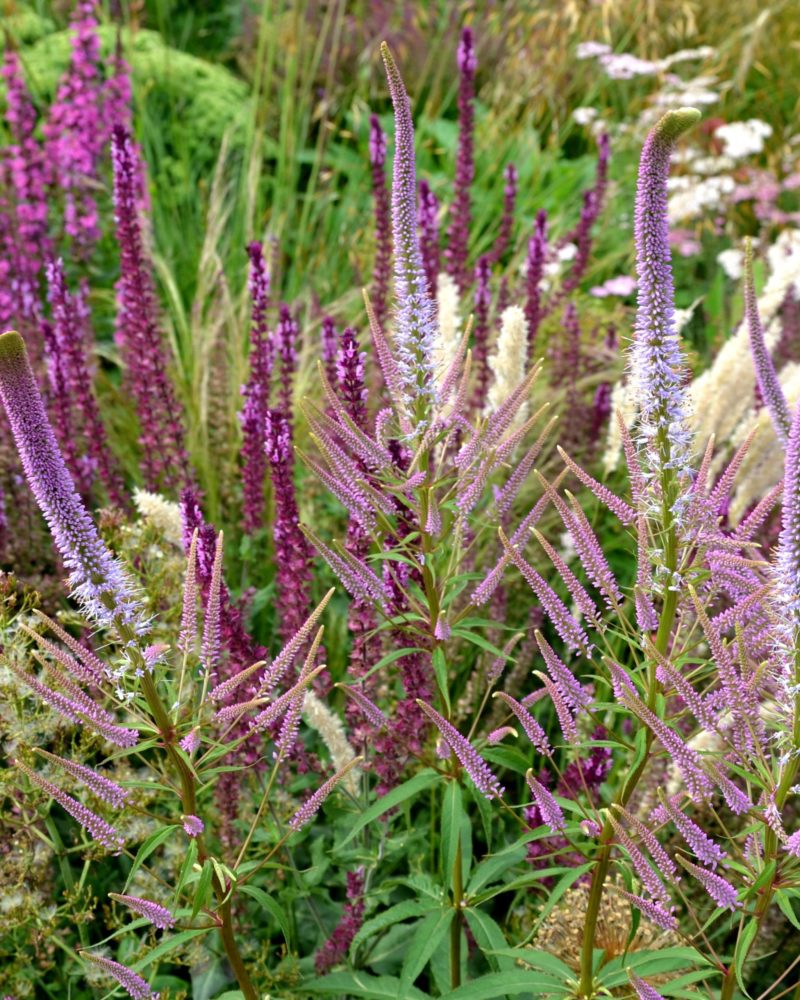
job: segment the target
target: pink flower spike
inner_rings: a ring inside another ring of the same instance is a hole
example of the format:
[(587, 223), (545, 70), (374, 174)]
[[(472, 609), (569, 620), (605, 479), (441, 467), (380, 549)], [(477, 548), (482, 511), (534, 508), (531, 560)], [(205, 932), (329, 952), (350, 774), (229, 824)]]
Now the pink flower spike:
[(749, 238), (745, 241), (744, 284), (745, 310), (754, 365), (761, 396), (769, 411), (776, 434), (781, 444), (785, 447), (791, 428), (792, 419), (788, 405), (765, 340), (757, 303), (753, 272), (753, 255), (752, 244)]
[(40, 748), (36, 748), (36, 753), (54, 763), (79, 781), (93, 794), (98, 798), (118, 808), (125, 804), (130, 796), (130, 792), (107, 778), (96, 770), (60, 757)]
[(620, 894), (639, 910), (650, 921), (665, 930), (677, 930), (678, 923), (672, 912), (672, 908), (666, 910), (657, 903), (619, 889)]
[(294, 831), (298, 831), (313, 818), (329, 795), (350, 771), (362, 763), (364, 758), (359, 756), (348, 762), (344, 767), (325, 782), (310, 797), (296, 812), (290, 820), (288, 826)]
[(501, 699), (511, 710), (519, 721), (526, 735), (535, 748), (544, 755), (550, 756), (552, 752), (545, 732), (539, 724), (521, 703), (505, 692), (499, 691), (494, 693), (492, 697)]
[(630, 981), (636, 992), (638, 1000), (664, 1000), (664, 997), (658, 991), (634, 974), (629, 972)]
[(695, 865), (678, 855), (677, 859), (680, 864), (695, 877), (705, 889), (718, 906), (725, 909), (735, 909), (741, 907), (742, 903), (737, 899), (737, 891), (729, 882), (714, 873)]
[(464, 737), (442, 716), (433, 708), (420, 699), (415, 700), (427, 717), (432, 721), (479, 791), (488, 799), (501, 798), (504, 791), (497, 778), (468, 740)]
[(511, 726), (504, 726), (490, 732), (487, 738), (487, 742), (493, 746), (499, 744), (508, 736), (512, 736), (516, 738), (518, 735), (516, 730)]
[(563, 831), (566, 827), (566, 822), (561, 808), (551, 793), (533, 775), (529, 769), (526, 775), (526, 780), (531, 791), (540, 814), (546, 825), (555, 833)]
[(99, 816), (90, 810), (80, 802), (64, 792), (51, 782), (41, 776), (21, 762), (17, 760), (15, 764), (34, 784), (38, 786), (57, 802), (99, 843), (115, 854), (119, 853), (124, 845), (124, 841), (117, 831)]
[(158, 1000), (160, 994), (151, 990), (149, 985), (144, 979), (127, 967), (117, 962), (99, 955), (94, 955), (87, 951), (79, 950), (79, 954), (87, 960), (103, 969), (116, 979), (134, 1000)]
[(174, 926), (175, 921), (170, 911), (165, 907), (155, 902), (137, 897), (110, 892), (109, 897), (126, 906), (134, 912), (146, 918), (158, 929), (168, 929)]
[(563, 461), (584, 486), (588, 488), (624, 525), (632, 524), (637, 515), (635, 510), (581, 468), (559, 445), (557, 449)]
[(800, 858), (800, 829), (790, 836), (784, 845), (784, 849), (789, 853), (795, 857)]

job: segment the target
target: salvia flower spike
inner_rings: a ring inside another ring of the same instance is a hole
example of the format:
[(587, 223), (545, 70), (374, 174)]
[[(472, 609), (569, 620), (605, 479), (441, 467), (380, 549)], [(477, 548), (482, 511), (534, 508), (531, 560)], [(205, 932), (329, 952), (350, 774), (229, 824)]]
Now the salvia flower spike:
[[(663, 483), (688, 474), (691, 442), (686, 419), (686, 406), (684, 388), (684, 365), (674, 321), (674, 294), (667, 210), (667, 185), (671, 154), (679, 137), (694, 125), (701, 115), (693, 108), (682, 108), (664, 115), (649, 134), (642, 151), (639, 169), (635, 215), (635, 236), (638, 285), (638, 304), (630, 363), (632, 386), (639, 404), (641, 433), (651, 469)], [(676, 503), (678, 490), (672, 486), (673, 495), (664, 498), (670, 506)]]
[(416, 177), (414, 149), (414, 132), (409, 97), (387, 44), (383, 43), (381, 49), (395, 113), (395, 149), (392, 190), (392, 213), (395, 283), (397, 310), (394, 338), (396, 353), (401, 372), (405, 404), (419, 429), (426, 423), (433, 390), (433, 341), (435, 330), (435, 305), (429, 293), (417, 234)]
[(122, 565), (108, 550), (100, 538), (75, 488), (50, 426), (22, 338), (14, 331), (0, 335), (0, 393), (29, 485), (50, 529), (55, 544), (70, 574), (70, 583), (73, 593), (90, 619), (101, 626), (125, 629), (140, 634), (147, 631), (142, 609), (132, 583)]

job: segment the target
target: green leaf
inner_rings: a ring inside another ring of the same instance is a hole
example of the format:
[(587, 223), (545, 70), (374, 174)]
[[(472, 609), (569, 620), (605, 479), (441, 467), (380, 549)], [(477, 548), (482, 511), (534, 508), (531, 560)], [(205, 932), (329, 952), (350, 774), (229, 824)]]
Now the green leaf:
[(467, 907), (464, 911), (466, 919), (478, 945), (482, 951), (493, 971), (498, 972), (511, 971), (514, 967), (514, 960), (501, 953), (508, 946), (502, 930), (495, 920), (486, 913), (478, 909)]
[(438, 687), (446, 708), (448, 717), (451, 710), (448, 687), (448, 674), (446, 660), (444, 651), (441, 646), (437, 646), (434, 650), (432, 656), (432, 663), (434, 672)]
[(467, 886), (467, 895), (473, 895), (518, 864), (526, 857), (527, 851), (525, 845), (514, 845), (511, 849), (507, 849), (498, 854), (491, 855), (483, 860), (477, 865)]
[(362, 942), (385, 930), (389, 927), (406, 920), (433, 912), (441, 912), (441, 899), (436, 904), (411, 899), (395, 904), (364, 923), (355, 935), (351, 944), (351, 955)]
[(417, 924), (402, 965), (399, 997), (406, 997), (408, 989), (424, 969), (430, 958), (447, 932), (455, 916), (455, 911), (451, 906), (436, 912), (430, 913)]
[(175, 904), (176, 906), (183, 888), (187, 883), (192, 871), (197, 858), (197, 846), (195, 838), (190, 838), (189, 847), (182, 865), (176, 885), (174, 897)]
[(208, 858), (204, 863), (195, 892), (192, 908), (192, 919), (194, 919), (202, 907), (206, 905), (211, 896), (211, 885), (213, 873), (213, 868)]
[(168, 839), (172, 832), (177, 828), (177, 824), (172, 824), (157, 831), (146, 838), (140, 847), (135, 857), (122, 892), (126, 894), (133, 878), (136, 872), (142, 865), (149, 855)]
[(400, 803), (429, 788), (439, 780), (440, 776), (431, 769), (425, 769), (407, 781), (393, 789), (362, 813), (360, 817), (353, 825), (348, 834), (337, 847), (342, 848), (364, 827)]
[(241, 886), (241, 891), (255, 900), (274, 918), (282, 933), (290, 952), (293, 948), (291, 923), (285, 911), (274, 898), (258, 887), (248, 884)]
[(759, 928), (759, 920), (754, 915), (746, 924), (743, 931), (739, 933), (734, 954), (734, 965), (736, 978), (740, 988), (745, 995), (749, 997), (743, 978), (743, 967), (749, 953), (750, 948)]
[(463, 813), (462, 794), (460, 783), (452, 779), (446, 784), (442, 808), (442, 837), (441, 844), (442, 878), (444, 883), (454, 892), (454, 867), (461, 834), (461, 822)]
[(182, 931), (163, 940), (156, 946), (135, 962), (132, 967), (135, 971), (139, 971), (157, 962), (162, 958), (188, 941), (200, 935), (208, 933), (209, 928), (193, 928)]
[(491, 653), (496, 658), (500, 658), (506, 660), (511, 658), (500, 649), (487, 640), (479, 633), (471, 631), (467, 629), (457, 627), (452, 629), (452, 634), (460, 637), (468, 642), (481, 648)]
[(548, 952), (534, 948), (518, 947), (511, 948), (503, 947), (492, 949), (493, 954), (504, 957), (515, 964), (524, 963), (541, 972), (551, 974), (564, 981), (575, 975), (574, 971), (556, 956)]
[(778, 889), (775, 893), (776, 902), (783, 913), (793, 926), (800, 930), (800, 923), (791, 903), (791, 897), (784, 890)]
[(571, 991), (563, 980), (559, 981), (534, 970), (524, 970), (516, 968), (508, 972), (492, 973), (478, 978), (444, 994), (441, 1000), (498, 1000), (498, 998), (523, 994), (539, 996), (543, 993), (555, 997), (568, 997)]
[(374, 976), (364, 972), (353, 973), (347, 972), (338, 972), (303, 983), (303, 991), (318, 994), (336, 994), (342, 996), (358, 998), (362, 997), (368, 1000), (401, 1000), (428, 1000), (428, 995), (413, 986), (407, 988), (404, 994), (400, 992), (400, 979), (390, 976)]

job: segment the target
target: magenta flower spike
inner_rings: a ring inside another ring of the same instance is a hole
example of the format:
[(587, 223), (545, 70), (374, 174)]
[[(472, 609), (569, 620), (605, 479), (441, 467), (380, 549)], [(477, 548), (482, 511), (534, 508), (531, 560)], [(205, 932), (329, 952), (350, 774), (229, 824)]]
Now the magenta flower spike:
[(788, 405), (764, 339), (764, 333), (758, 309), (753, 272), (753, 254), (751, 241), (747, 239), (745, 246), (744, 283), (745, 310), (752, 353), (758, 386), (763, 400), (769, 411), (776, 434), (780, 442), (785, 446), (790, 433), (792, 420)]
[[(639, 405), (641, 434), (652, 471), (664, 481), (672, 475), (689, 476), (691, 437), (686, 421), (684, 378), (685, 367), (674, 323), (674, 294), (667, 210), (667, 185), (671, 154), (679, 137), (694, 125), (701, 115), (689, 107), (666, 113), (649, 134), (641, 153), (635, 211), (635, 235), (638, 288), (638, 303), (634, 338), (630, 358), (631, 382)], [(667, 500), (674, 505), (678, 497), (672, 496)]]
[(469, 741), (458, 732), (448, 721), (429, 705), (420, 699), (415, 702), (436, 727), (471, 779), (478, 791), (488, 799), (501, 798), (504, 791), (497, 778)]
[(117, 831), (103, 819), (77, 800), (40, 775), (17, 759), (14, 764), (21, 771), (36, 785), (52, 798), (98, 842), (111, 852), (118, 854), (124, 845), (124, 841)]
[(417, 233), (416, 220), (416, 178), (414, 148), (414, 131), (409, 98), (391, 53), (384, 42), (381, 47), (395, 114), (396, 143), (393, 170), (392, 203), (395, 285), (397, 311), (394, 335), (395, 352), (400, 370), (405, 405), (409, 413), (415, 416), (415, 424), (418, 428), (426, 424), (430, 400), (433, 394), (433, 341), (435, 329), (435, 305), (429, 294)]
[(451, 207), (451, 220), (448, 231), (448, 246), (445, 252), (448, 272), (452, 275), (461, 295), (465, 293), (469, 285), (468, 246), (471, 212), (470, 187), (474, 177), (474, 111), (476, 59), (472, 31), (469, 27), (464, 27), (457, 52), (457, 66), (459, 74), (458, 108), (459, 118), (459, 131), (453, 203)]
[(331, 316), (327, 315), (323, 317), (321, 328), (321, 351), (322, 361), (328, 381), (331, 385), (336, 385), (337, 371), (336, 364), (338, 349), (338, 339), (334, 320)]
[(99, 955), (94, 955), (87, 951), (80, 950), (79, 953), (82, 957), (101, 968), (112, 976), (128, 993), (135, 1000), (157, 1000), (159, 994), (153, 991), (144, 979), (125, 965)]
[(250, 372), (248, 382), (240, 389), (245, 400), (240, 416), (243, 437), (241, 450), (242, 460), (243, 521), (244, 532), (252, 533), (261, 526), (264, 508), (264, 486), (267, 469), (267, 459), (263, 446), (263, 429), (269, 403), (270, 383), (274, 361), (275, 346), (267, 331), (267, 310), (269, 303), (269, 275), (266, 269), (261, 243), (253, 242), (247, 248), (250, 261), (249, 288), (251, 303), (250, 349)]
[(145, 918), (158, 929), (168, 929), (174, 926), (175, 921), (173, 916), (167, 908), (155, 902), (141, 898), (112, 892), (108, 894), (110, 898), (126, 906), (135, 913)]
[(489, 311), (491, 303), (491, 294), (489, 284), (491, 275), (489, 256), (484, 255), (479, 258), (475, 270), (474, 315), (474, 327), (473, 366), (476, 373), (475, 393), (473, 403), (476, 412), (482, 413), (485, 407), (490, 377), (488, 360), (489, 324)]
[(372, 115), (370, 119), (370, 135), (369, 144), (375, 226), (375, 253), (371, 294), (374, 311), (378, 325), (383, 329), (386, 323), (392, 264), (392, 239), (390, 202), (385, 175), (385, 164), (387, 147), (385, 134), (382, 130), (377, 116)]
[(130, 134), (121, 126), (114, 126), (112, 140), (112, 162), (114, 170), (114, 201), (120, 259), (120, 277), (117, 287), (118, 312), (116, 334), (126, 366), (126, 379), (137, 405), (144, 476), (149, 490), (174, 489), (189, 479), (188, 457), (184, 445), (183, 416), (168, 373), (168, 358), (159, 328), (157, 300), (139, 220), (140, 162)]
[(147, 630), (142, 609), (132, 583), (122, 565), (105, 547), (77, 493), (51, 429), (22, 338), (15, 331), (0, 335), (0, 394), (30, 488), (48, 524), (55, 544), (70, 574), (69, 579), (73, 594), (91, 620), (102, 626), (142, 635)]
[(355, 871), (347, 873), (346, 879), (347, 885), (346, 895), (347, 899), (341, 919), (332, 934), (315, 956), (315, 970), (321, 976), (345, 958), (352, 942), (363, 922), (365, 907), (364, 895), (365, 880), (363, 867)]

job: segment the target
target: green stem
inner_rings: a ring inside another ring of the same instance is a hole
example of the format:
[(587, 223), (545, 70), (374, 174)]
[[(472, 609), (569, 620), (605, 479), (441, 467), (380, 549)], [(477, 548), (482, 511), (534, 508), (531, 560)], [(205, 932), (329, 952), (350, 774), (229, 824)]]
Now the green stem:
[(463, 915), (462, 908), (463, 895), (462, 872), (462, 857), (461, 838), (459, 834), (455, 858), (453, 867), (452, 882), (453, 904), (455, 912), (450, 931), (450, 951), (451, 989), (457, 989), (461, 983), (461, 935)]

